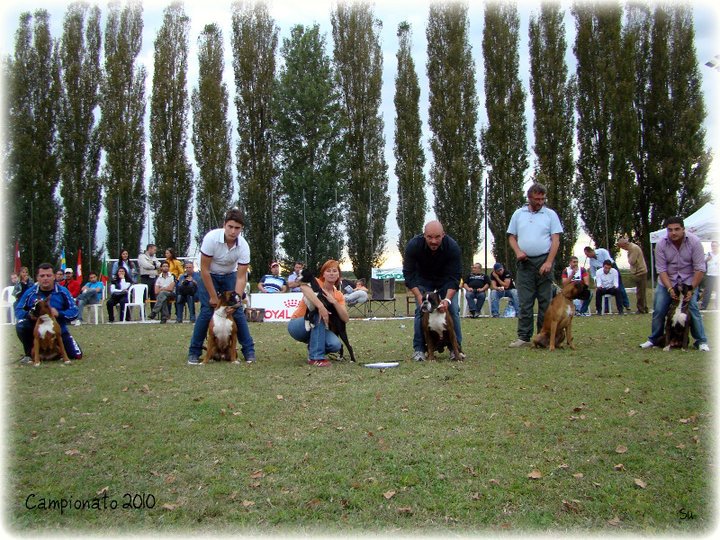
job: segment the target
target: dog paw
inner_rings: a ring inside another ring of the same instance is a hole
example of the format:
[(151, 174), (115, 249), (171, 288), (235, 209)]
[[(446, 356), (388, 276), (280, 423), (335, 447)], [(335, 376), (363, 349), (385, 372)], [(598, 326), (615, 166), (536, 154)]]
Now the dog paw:
[(665, 347), (664, 346), (663, 351), (667, 352), (671, 350), (671, 348), (669, 345)]

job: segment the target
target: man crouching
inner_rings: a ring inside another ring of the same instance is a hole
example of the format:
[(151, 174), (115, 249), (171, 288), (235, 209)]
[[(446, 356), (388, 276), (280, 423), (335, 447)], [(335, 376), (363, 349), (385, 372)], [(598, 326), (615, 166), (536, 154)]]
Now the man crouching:
[(52, 314), (60, 326), (62, 339), (65, 350), (69, 359), (82, 359), (82, 352), (79, 346), (69, 332), (68, 324), (77, 318), (79, 313), (77, 306), (68, 289), (55, 283), (53, 267), (48, 263), (43, 263), (38, 266), (36, 278), (36, 284), (27, 289), (17, 302), (15, 306), (16, 323), (16, 333), (23, 345), (25, 355), (20, 359), (21, 364), (32, 364), (31, 354), (34, 340), (34, 331), (36, 322), (30, 312), (33, 308), (37, 300), (48, 300), (50, 305)]

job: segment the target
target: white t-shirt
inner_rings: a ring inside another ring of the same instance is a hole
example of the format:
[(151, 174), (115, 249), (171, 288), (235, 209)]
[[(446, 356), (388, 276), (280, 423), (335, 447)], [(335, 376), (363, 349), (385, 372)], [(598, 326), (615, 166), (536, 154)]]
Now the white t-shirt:
[(711, 257), (707, 261), (707, 270), (706, 274), (709, 276), (716, 276), (720, 275), (720, 254), (715, 255), (711, 251), (708, 255)]
[(248, 265), (250, 262), (250, 250), (247, 242), (241, 235), (237, 238), (235, 246), (229, 249), (224, 238), (224, 229), (220, 228), (209, 232), (204, 237), (200, 248), (201, 254), (205, 255), (212, 258), (209, 271), (216, 274), (228, 274), (236, 271), (238, 265)]

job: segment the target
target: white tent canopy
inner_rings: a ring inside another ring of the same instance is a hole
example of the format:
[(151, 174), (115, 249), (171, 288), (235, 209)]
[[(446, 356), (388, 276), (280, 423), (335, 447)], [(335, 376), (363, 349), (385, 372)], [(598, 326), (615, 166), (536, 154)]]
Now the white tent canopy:
[[(718, 226), (717, 211), (716, 205), (712, 203), (707, 203), (697, 211), (689, 216), (683, 219), (686, 231), (694, 234), (702, 241), (707, 242), (720, 239), (720, 230)], [(650, 238), (651, 244), (655, 244), (667, 235), (666, 227), (650, 233)]]

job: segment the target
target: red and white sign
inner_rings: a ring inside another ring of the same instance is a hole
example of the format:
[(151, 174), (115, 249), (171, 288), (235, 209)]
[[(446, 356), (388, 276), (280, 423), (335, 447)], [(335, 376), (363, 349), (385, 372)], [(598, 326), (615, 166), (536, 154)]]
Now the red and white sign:
[(250, 304), (253, 309), (261, 308), (265, 310), (264, 322), (285, 322), (289, 320), (299, 304), (302, 301), (303, 293), (254, 293), (250, 295)]

